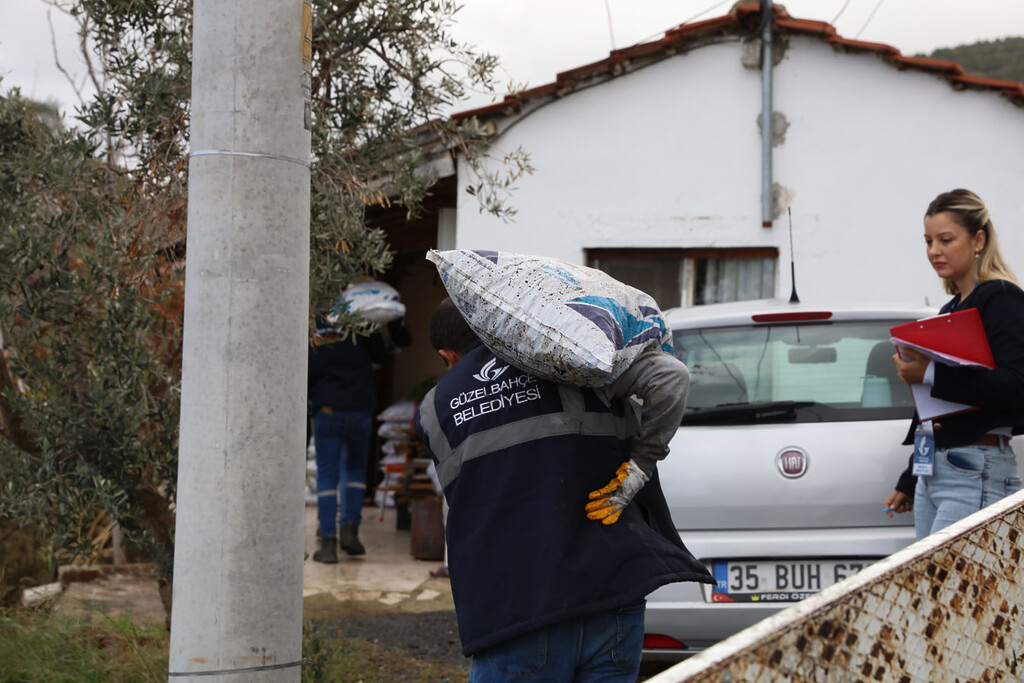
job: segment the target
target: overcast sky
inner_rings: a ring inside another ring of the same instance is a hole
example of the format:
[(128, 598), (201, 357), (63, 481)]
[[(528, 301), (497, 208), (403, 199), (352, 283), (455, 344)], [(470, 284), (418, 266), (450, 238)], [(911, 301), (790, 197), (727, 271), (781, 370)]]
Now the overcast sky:
[[(457, 16), (456, 37), (497, 55), (503, 63), (499, 83), (534, 86), (552, 81), (558, 72), (605, 58), (612, 47), (621, 48), (660, 36), (667, 29), (687, 21), (720, 16), (728, 11), (734, 0), (478, 0), (463, 0), (463, 9)], [(843, 37), (890, 44), (906, 55), (930, 52), (935, 49), (1012, 36), (1024, 36), (1024, 0), (791, 0), (782, 3), (793, 17), (831, 22)], [(43, 100), (55, 100), (64, 108), (71, 108), (77, 100), (74, 89), (56, 67), (45, 0), (0, 0), (0, 90), (20, 86), (24, 95)], [(59, 57), (65, 69), (84, 87), (85, 70), (76, 49), (73, 23), (60, 12), (50, 11)], [(459, 109), (467, 109), (486, 104), (493, 98), (478, 96)]]

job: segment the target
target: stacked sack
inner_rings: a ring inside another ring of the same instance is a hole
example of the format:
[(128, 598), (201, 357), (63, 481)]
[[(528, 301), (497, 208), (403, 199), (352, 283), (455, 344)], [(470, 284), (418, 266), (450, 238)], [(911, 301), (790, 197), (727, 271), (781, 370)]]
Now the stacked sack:
[(417, 448), (417, 438), (413, 425), (413, 417), (416, 405), (410, 401), (399, 401), (391, 405), (378, 415), (377, 419), (380, 423), (377, 433), (381, 441), (381, 452), (380, 467), (383, 478), (375, 493), (375, 504), (379, 507), (393, 507), (395, 503), (395, 487), (399, 484), (406, 469)]

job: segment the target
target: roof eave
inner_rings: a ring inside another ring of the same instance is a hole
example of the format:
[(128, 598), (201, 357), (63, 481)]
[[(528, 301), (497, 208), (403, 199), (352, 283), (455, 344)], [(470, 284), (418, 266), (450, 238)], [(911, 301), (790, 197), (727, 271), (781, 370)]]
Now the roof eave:
[[(584, 84), (599, 78), (611, 78), (628, 72), (636, 65), (663, 58), (704, 44), (708, 41), (747, 30), (760, 13), (759, 3), (737, 4), (727, 15), (670, 28), (662, 38), (613, 51), (604, 59), (558, 73), (554, 82), (506, 95), (502, 101), (451, 115), (456, 122), (471, 118), (512, 117), (524, 115), (537, 107), (523, 107), (527, 102), (565, 96)], [(897, 48), (887, 44), (842, 38), (828, 22), (792, 18), (781, 5), (773, 5), (776, 26), (786, 33), (818, 38), (840, 51), (874, 53), (898, 69), (916, 70), (942, 75), (954, 89), (992, 90), (997, 91), (1018, 106), (1024, 106), (1024, 83), (969, 76), (959, 64), (946, 60), (903, 56)]]

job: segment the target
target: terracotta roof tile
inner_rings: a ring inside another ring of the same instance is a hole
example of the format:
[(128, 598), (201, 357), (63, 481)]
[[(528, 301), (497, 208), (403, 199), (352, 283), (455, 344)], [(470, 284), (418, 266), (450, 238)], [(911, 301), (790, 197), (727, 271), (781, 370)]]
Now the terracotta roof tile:
[[(610, 52), (608, 58), (558, 73), (554, 82), (508, 95), (500, 102), (453, 114), (454, 121), (473, 117), (510, 116), (520, 112), (523, 104), (531, 100), (562, 95), (572, 91), (581, 81), (600, 76), (615, 76), (625, 71), (630, 62), (657, 58), (719, 37), (740, 36), (749, 31), (760, 10), (756, 3), (737, 5), (726, 15), (669, 29), (662, 38)], [(776, 27), (784, 33), (805, 35), (820, 38), (837, 49), (845, 51), (873, 52), (897, 68), (931, 72), (942, 76), (956, 89), (986, 89), (999, 91), (1018, 106), (1024, 106), (1024, 84), (1011, 81), (968, 76), (960, 65), (950, 61), (904, 56), (892, 45), (842, 38), (828, 22), (792, 18), (781, 5), (774, 5)]]
[(958, 64), (954, 62), (929, 58), (909, 57), (901, 57), (899, 61), (903, 66), (955, 76), (963, 76), (965, 73), (964, 69)]
[(829, 38), (838, 36), (836, 29), (830, 24), (826, 22), (815, 20), (792, 19), (785, 11), (780, 11), (776, 16), (776, 25), (796, 32), (801, 32), (813, 34), (820, 34), (822, 37)]
[(1005, 95), (1010, 96), (1024, 96), (1024, 84), (1012, 81), (965, 75), (950, 80), (968, 86), (974, 86), (982, 88), (989, 88), (1002, 90)]

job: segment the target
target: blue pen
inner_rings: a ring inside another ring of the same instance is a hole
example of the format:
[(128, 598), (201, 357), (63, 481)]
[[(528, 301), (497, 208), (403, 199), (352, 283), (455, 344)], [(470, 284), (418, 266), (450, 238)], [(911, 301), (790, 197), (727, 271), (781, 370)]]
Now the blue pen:
[(893, 508), (887, 507), (882, 509), (883, 513), (892, 512), (894, 512)]

